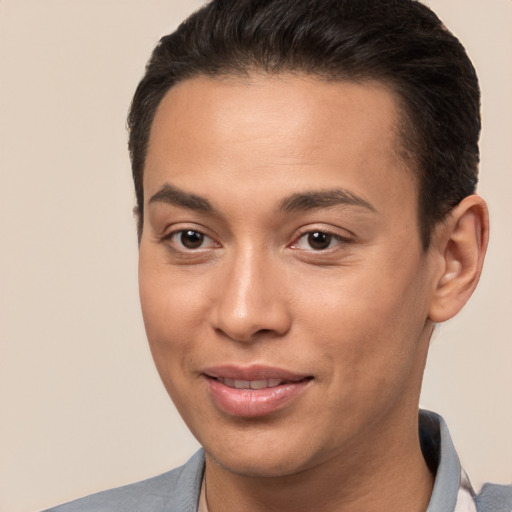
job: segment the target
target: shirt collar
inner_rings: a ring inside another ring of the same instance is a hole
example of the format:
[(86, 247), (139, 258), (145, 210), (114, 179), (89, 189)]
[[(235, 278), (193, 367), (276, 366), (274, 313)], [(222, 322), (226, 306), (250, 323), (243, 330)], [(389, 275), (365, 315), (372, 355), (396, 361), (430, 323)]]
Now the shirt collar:
[(443, 419), (433, 412), (421, 410), (419, 417), (419, 428), (420, 440), (424, 456), (429, 466), (435, 473), (435, 480), (432, 495), (426, 512), (476, 512), (475, 493), (467, 475), (461, 466), (447, 426)]

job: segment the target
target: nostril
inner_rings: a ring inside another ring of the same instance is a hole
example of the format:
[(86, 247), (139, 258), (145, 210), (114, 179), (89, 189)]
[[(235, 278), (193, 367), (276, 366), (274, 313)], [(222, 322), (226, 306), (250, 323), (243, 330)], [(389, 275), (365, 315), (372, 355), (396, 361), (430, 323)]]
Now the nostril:
[(269, 334), (273, 332), (276, 332), (269, 329), (261, 329), (255, 333), (255, 336), (260, 335), (264, 335)]
[(233, 341), (244, 343), (249, 343), (265, 339), (272, 339), (280, 337), (284, 334), (276, 330), (267, 328), (243, 331), (242, 330), (230, 329), (220, 327), (216, 327), (215, 330), (216, 334), (222, 337), (228, 338)]

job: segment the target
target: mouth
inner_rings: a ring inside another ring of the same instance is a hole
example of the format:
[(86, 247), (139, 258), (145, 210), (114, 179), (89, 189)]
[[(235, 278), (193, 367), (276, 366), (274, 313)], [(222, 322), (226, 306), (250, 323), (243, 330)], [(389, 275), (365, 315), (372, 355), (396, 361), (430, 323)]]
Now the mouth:
[(284, 379), (273, 378), (269, 379), (251, 380), (240, 380), (220, 377), (214, 379), (228, 387), (236, 389), (246, 389), (259, 390), (269, 388), (274, 388), (278, 386), (292, 382), (299, 382), (297, 381), (291, 381)]
[(245, 417), (252, 417), (265, 416), (289, 406), (301, 396), (308, 389), (310, 382), (314, 380), (312, 376), (296, 374), (282, 369), (261, 366), (245, 368), (230, 366), (210, 368), (204, 371), (203, 375), (206, 379), (210, 396), (215, 406), (222, 411), (232, 416)]

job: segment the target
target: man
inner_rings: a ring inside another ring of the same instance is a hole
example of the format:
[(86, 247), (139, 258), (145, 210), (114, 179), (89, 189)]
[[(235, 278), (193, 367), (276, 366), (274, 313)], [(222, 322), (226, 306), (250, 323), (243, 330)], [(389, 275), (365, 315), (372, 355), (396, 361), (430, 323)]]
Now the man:
[(217, 0), (205, 6), (157, 46), (134, 97), (129, 118), (131, 156), (136, 193), (140, 252), (140, 295), (148, 339), (159, 374), (181, 415), (203, 447), (184, 467), (147, 481), (85, 498), (52, 510), (242, 511), (437, 511), (512, 510), (512, 488), (487, 485), (477, 497), (460, 465), (444, 421), (436, 414), (417, 411), (422, 377), (433, 328), (459, 313), (478, 283), (488, 239), (488, 215), (485, 203), (476, 193), (480, 123), (478, 81), (464, 49), (425, 5), (409, 0)]

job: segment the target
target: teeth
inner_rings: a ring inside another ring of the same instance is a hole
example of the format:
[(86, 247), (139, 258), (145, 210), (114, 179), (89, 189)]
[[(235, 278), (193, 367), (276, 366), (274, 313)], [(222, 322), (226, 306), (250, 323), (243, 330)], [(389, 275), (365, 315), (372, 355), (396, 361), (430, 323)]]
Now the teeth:
[(238, 389), (251, 389), (256, 390), (275, 387), (285, 382), (281, 379), (266, 379), (249, 381), (243, 380), (236, 380), (225, 378), (218, 378), (218, 380), (226, 386)]
[(262, 389), (271, 386), (268, 386), (268, 381), (264, 380), (258, 380), (254, 381), (251, 381), (250, 384), (250, 388), (253, 389)]

